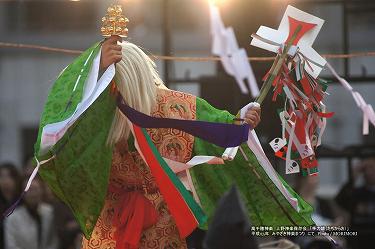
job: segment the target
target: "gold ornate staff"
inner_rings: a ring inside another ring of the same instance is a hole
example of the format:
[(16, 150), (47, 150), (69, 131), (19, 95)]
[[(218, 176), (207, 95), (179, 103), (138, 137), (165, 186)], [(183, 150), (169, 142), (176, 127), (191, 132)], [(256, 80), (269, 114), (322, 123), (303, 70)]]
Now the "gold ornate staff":
[(113, 35), (117, 35), (121, 37), (127, 37), (128, 33), (128, 30), (127, 25), (129, 22), (128, 18), (125, 17), (122, 13), (122, 6), (120, 5), (112, 5), (107, 9), (107, 13), (102, 19), (102, 23), (101, 32), (104, 37), (109, 37)]

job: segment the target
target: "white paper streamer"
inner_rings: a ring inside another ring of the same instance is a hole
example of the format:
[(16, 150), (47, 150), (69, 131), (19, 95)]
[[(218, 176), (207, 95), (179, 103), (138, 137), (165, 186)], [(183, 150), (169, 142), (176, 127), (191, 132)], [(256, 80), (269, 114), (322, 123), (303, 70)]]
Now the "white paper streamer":
[[(297, 137), (295, 135), (292, 140), (292, 141), (301, 157), (303, 159), (314, 154), (314, 152), (311, 146), (310, 140), (308, 138), (306, 133), (305, 131), (306, 139), (306, 144), (301, 144)], [(292, 132), (292, 126), (287, 122), (285, 122), (285, 129), (290, 135)], [(284, 111), (280, 113), (280, 117), (282, 120), (286, 118), (288, 118), (289, 120), (290, 117), (288, 113)]]
[(254, 154), (267, 175), (286, 199), (298, 213), (300, 210), (298, 203), (298, 199), (295, 198), (286, 188), (282, 183), (278, 176), (278, 175), (264, 152), (262, 147), (256, 134), (255, 130), (251, 130), (253, 131), (249, 132), (249, 136), (247, 144)]
[(369, 122), (370, 124), (370, 121), (375, 128), (375, 114), (372, 105), (366, 103), (364, 99), (361, 94), (353, 90), (353, 88), (344, 78), (340, 77), (330, 64), (327, 61), (327, 67), (343, 87), (352, 94), (354, 100), (363, 113), (363, 132), (362, 130), (363, 135), (368, 135), (369, 133)]
[(212, 44), (212, 53), (220, 57), (223, 66), (225, 71), (230, 75), (234, 77), (240, 89), (243, 94), (247, 94), (248, 90), (246, 86), (245, 81), (247, 81), (249, 87), (253, 98), (257, 97), (259, 94), (259, 88), (255, 78), (254, 73), (248, 60), (247, 54), (245, 50), (239, 48), (233, 29), (231, 27), (225, 28), (225, 27), (221, 18), (219, 10), (214, 4), (210, 3), (210, 7)]
[(285, 170), (286, 174), (289, 174), (298, 173), (300, 170), (298, 163), (294, 160), (291, 159), (291, 153), (293, 141), (295, 134), (295, 129), (296, 123), (290, 120), (286, 122), (289, 122), (291, 125), (291, 132), (289, 138), (288, 146), (286, 156), (286, 165)]

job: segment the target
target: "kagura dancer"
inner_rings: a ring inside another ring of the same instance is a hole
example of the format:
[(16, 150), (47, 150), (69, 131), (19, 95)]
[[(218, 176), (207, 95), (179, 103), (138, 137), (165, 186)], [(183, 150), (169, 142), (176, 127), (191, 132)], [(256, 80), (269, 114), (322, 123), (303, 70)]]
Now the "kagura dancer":
[[(35, 156), (41, 175), (57, 196), (69, 206), (80, 224), (84, 235), (83, 248), (186, 248), (185, 238), (198, 226), (206, 228), (213, 213), (217, 200), (235, 183), (238, 187), (253, 225), (279, 226), (284, 225), (313, 225), (311, 218), (312, 207), (305, 202), (278, 176), (284, 191), (294, 198), (297, 204), (293, 207), (262, 167), (250, 149), (240, 147), (243, 153), (221, 165), (211, 165), (215, 159), (219, 161), (226, 147), (239, 145), (243, 140), (236, 144), (231, 136), (235, 137), (246, 129), (257, 127), (260, 120), (260, 108), (248, 108), (243, 118), (248, 125), (234, 125), (235, 116), (226, 111), (218, 110), (201, 98), (185, 93), (167, 89), (158, 75), (153, 62), (138, 46), (129, 42), (122, 42), (120, 36), (111, 36), (101, 43), (96, 44), (86, 51), (62, 72), (51, 89), (41, 121)], [(193, 168), (186, 164), (195, 155), (217, 156), (206, 163)], [(217, 132), (219, 125), (222, 132)]]

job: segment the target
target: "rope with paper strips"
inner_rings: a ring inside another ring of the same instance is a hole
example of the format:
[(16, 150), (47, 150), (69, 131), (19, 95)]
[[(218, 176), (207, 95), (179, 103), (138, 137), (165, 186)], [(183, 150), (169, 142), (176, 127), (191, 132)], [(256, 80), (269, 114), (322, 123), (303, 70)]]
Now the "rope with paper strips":
[(327, 82), (318, 77), (326, 62), (311, 46), (318, 34), (323, 24), (324, 20), (304, 12), (289, 5), (277, 30), (262, 26), (258, 30), (252, 37), (251, 45), (276, 53), (277, 55), (271, 68), (263, 78), (264, 83), (256, 102), (262, 104), (269, 91), (273, 88), (272, 102), (280, 96), (285, 102), (284, 108), (279, 112), (282, 125), (282, 137), (273, 139), (270, 144), (276, 156), (286, 160), (286, 174), (302, 172), (302, 176), (318, 174), (317, 161), (315, 155), (315, 149), (321, 144), (321, 140), (326, 124), (326, 119), (332, 117), (334, 113), (327, 113), (325, 106), (322, 101), (327, 92)]
[[(248, 88), (249, 88), (253, 99), (259, 95), (259, 88), (245, 49), (239, 47), (234, 31), (232, 27), (225, 27), (218, 8), (212, 1), (209, 5), (212, 42), (212, 49), (211, 47), (212, 54), (219, 56), (222, 65), (227, 74), (234, 77), (240, 89), (242, 94), (249, 94)], [(248, 87), (245, 85), (247, 81)]]

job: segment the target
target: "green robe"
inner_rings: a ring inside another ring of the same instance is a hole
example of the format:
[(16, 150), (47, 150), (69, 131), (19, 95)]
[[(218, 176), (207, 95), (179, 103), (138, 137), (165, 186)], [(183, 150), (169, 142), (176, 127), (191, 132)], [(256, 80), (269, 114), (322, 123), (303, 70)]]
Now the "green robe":
[[(291, 194), (298, 200), (300, 211), (298, 212), (293, 208), (269, 178), (258, 162), (255, 156), (247, 146), (241, 145), (242, 149), (244, 150), (251, 165), (247, 162), (239, 151), (233, 161), (225, 161), (225, 165), (207, 165), (197, 166), (190, 170), (194, 185), (201, 202), (204, 211), (211, 218), (218, 200), (233, 184), (237, 185), (241, 193), (251, 221), (254, 225), (277, 226), (293, 226), (291, 225), (306, 226), (315, 224), (311, 219), (312, 207), (296, 194), (283, 179), (279, 177)], [(226, 111), (219, 110), (213, 107), (203, 99), (197, 98), (196, 111), (198, 120), (225, 123), (233, 123), (234, 116)], [(225, 149), (214, 145), (195, 137), (194, 150), (194, 155), (210, 155), (221, 156)], [(257, 172), (268, 188), (258, 178), (254, 170)], [(287, 212), (288, 216), (284, 213)]]
[[(102, 209), (107, 191), (113, 148), (106, 146), (106, 139), (113, 119), (115, 108), (115, 99), (107, 88), (99, 97), (67, 131), (65, 135), (47, 152), (40, 152), (41, 131), (45, 125), (63, 120), (71, 115), (82, 97), (85, 82), (93, 60), (99, 49), (98, 43), (85, 52), (63, 71), (51, 89), (41, 120), (38, 138), (35, 148), (35, 154), (39, 161), (55, 155), (54, 159), (41, 166), (40, 174), (56, 195), (70, 207), (86, 237), (89, 238)], [(251, 161), (251, 164), (269, 188), (269, 191), (258, 179), (253, 170), (239, 152), (234, 160), (223, 165), (199, 165), (190, 170), (194, 185), (202, 205), (203, 209), (210, 218), (218, 200), (234, 183), (238, 186), (247, 208), (250, 219), (254, 225), (312, 225), (311, 214), (312, 208), (298, 196), (300, 211), (296, 211), (282, 195), (265, 173), (250, 150), (244, 146), (246, 152)], [(233, 121), (233, 116), (227, 112), (215, 109), (202, 99), (196, 98), (196, 105), (197, 120), (229, 123)], [(194, 144), (194, 155), (210, 155), (221, 156), (224, 149), (196, 138)], [(71, 89), (75, 86), (77, 77), (81, 73), (81, 80), (76, 87), (76, 91), (72, 93)], [(292, 218), (293, 222), (288, 219), (285, 213)]]

